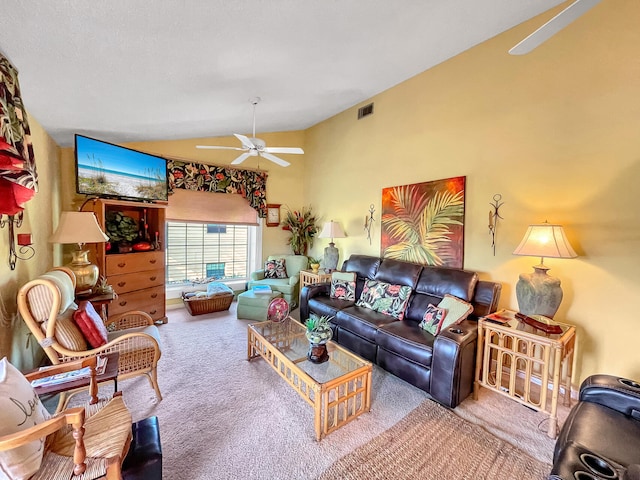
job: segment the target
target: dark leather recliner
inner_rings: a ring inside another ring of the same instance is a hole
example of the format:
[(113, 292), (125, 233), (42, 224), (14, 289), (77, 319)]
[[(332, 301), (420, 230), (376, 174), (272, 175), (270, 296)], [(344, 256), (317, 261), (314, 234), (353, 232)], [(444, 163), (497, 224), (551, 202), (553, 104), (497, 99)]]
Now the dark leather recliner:
[(580, 388), (579, 401), (572, 409), (563, 426), (556, 443), (554, 453), (554, 464), (550, 478), (556, 480), (594, 480), (605, 479), (640, 480), (640, 384), (631, 380), (609, 375), (593, 375), (584, 380)]
[[(330, 299), (330, 283), (310, 285), (303, 288), (300, 309), (300, 318), (304, 320), (312, 312), (333, 317), (334, 340), (368, 360), (429, 393), (437, 401), (454, 409), (471, 391), (475, 368), (475, 355), (477, 340), (477, 317), (493, 312), (497, 307), (501, 286), (493, 282), (479, 281), (476, 273), (458, 269), (425, 266), (412, 263), (361, 255), (353, 255), (342, 265), (342, 271), (356, 273), (356, 298), (360, 297), (366, 279), (409, 286), (413, 289), (403, 321), (368, 309), (356, 306), (355, 302)], [(472, 317), (458, 325), (448, 328), (435, 337), (418, 326), (429, 303), (437, 305), (446, 294), (453, 295), (473, 304), (474, 310)]]

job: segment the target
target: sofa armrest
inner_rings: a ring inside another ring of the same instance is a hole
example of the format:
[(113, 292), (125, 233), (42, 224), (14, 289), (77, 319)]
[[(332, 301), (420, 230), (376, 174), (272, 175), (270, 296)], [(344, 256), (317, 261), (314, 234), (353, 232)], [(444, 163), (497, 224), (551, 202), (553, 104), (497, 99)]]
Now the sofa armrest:
[(311, 284), (305, 286), (301, 289), (300, 304), (300, 318), (305, 319), (309, 317), (309, 300), (315, 297), (320, 296), (329, 296), (330, 292), (330, 283), (326, 282), (322, 283)]
[(430, 395), (441, 404), (454, 408), (471, 393), (475, 370), (475, 360), (477, 340), (477, 323), (472, 320), (465, 320), (461, 324), (449, 326), (437, 335), (434, 342), (431, 371)]
[(265, 278), (264, 274), (264, 270), (262, 269), (263, 270), (258, 270), (250, 273), (250, 277), (251, 281), (255, 281), (264, 279)]
[(634, 418), (640, 421), (640, 384), (634, 381), (615, 376), (599, 374), (593, 375), (584, 380), (580, 388), (580, 401), (595, 403), (602, 405)]
[(297, 274), (290, 277), (289, 278), (289, 285), (294, 286), (299, 283), (300, 279), (299, 274)]

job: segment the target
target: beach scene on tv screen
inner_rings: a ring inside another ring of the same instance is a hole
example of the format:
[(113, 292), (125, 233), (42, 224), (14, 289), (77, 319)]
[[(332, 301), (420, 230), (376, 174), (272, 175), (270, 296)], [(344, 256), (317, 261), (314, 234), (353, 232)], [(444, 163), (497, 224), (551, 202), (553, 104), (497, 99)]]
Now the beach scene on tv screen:
[(166, 162), (161, 158), (83, 137), (78, 136), (76, 140), (77, 157), (78, 193), (87, 194), (103, 195), (150, 200), (167, 200), (166, 171)]

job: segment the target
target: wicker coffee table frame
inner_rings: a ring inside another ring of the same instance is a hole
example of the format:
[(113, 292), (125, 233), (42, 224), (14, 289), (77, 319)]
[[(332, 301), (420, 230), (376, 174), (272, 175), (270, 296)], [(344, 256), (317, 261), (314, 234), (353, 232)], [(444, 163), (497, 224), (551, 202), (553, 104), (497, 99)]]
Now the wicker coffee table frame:
[[(307, 360), (305, 347), (308, 343), (304, 334), (306, 329), (303, 325), (289, 317), (285, 322), (277, 323), (268, 321), (248, 324), (248, 360), (261, 357), (308, 403), (314, 408), (314, 426), (317, 441), (364, 413), (370, 411), (372, 364), (332, 342), (327, 345), (330, 359), (322, 364), (312, 364)], [(319, 381), (314, 376), (324, 379)]]

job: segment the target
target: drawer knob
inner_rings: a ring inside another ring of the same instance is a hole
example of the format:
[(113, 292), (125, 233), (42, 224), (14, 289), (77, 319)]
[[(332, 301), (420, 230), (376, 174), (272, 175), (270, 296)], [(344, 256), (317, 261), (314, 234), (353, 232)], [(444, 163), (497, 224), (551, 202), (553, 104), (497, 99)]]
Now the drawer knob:
[(152, 264), (154, 264), (158, 261), (155, 259), (154, 259), (150, 260), (151, 265)]
[(117, 284), (120, 287), (124, 287), (126, 284), (127, 283), (122, 281)]
[(120, 306), (124, 306), (129, 302), (125, 301), (122, 301), (120, 302), (119, 303)]
[(152, 281), (155, 281), (157, 277), (155, 276), (154, 276), (150, 277), (151, 282)]
[(124, 268), (126, 265), (126, 263), (122, 262), (120, 263), (119, 263), (116, 265), (120, 268)]
[(157, 298), (158, 294), (157, 293), (153, 293), (151, 296), (151, 298), (155, 298), (153, 299)]

